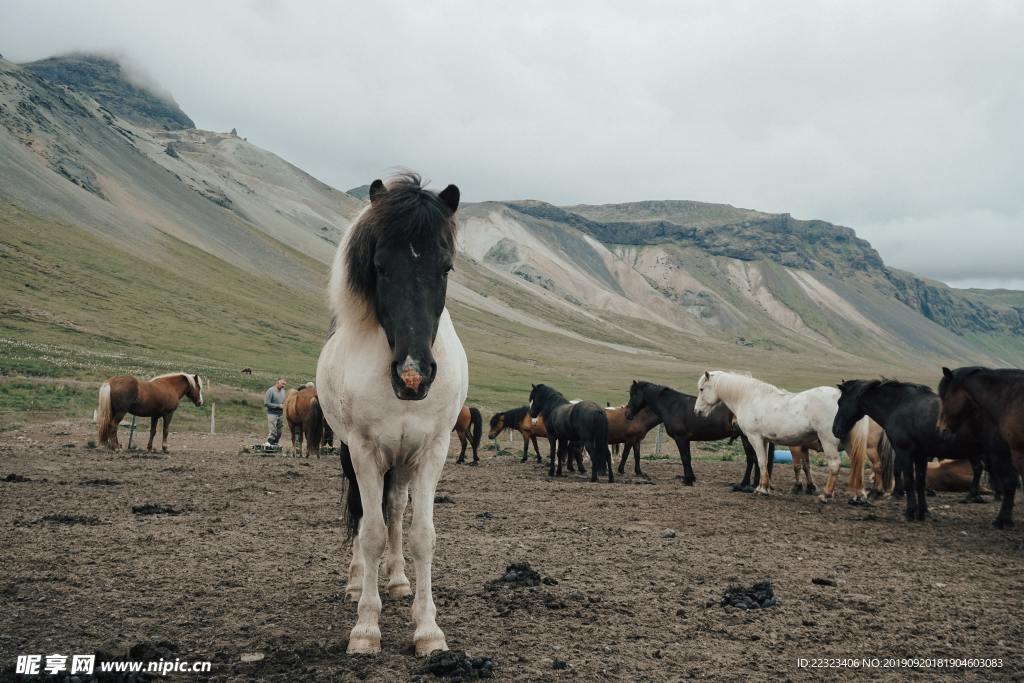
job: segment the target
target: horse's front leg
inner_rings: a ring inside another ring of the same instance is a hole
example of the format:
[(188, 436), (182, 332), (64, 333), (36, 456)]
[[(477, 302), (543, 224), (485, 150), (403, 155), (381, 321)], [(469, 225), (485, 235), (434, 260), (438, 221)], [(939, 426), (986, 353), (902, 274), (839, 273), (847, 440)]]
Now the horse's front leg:
[(363, 512), (358, 531), (358, 543), (353, 546), (361, 565), (361, 590), (357, 608), (357, 620), (351, 631), (347, 650), (348, 654), (374, 654), (380, 652), (380, 638), (379, 617), (382, 605), (378, 589), (379, 563), (385, 549), (387, 538), (387, 530), (383, 517), (382, 505), (383, 493), (383, 475), (373, 454), (373, 447), (370, 443), (353, 442), (350, 446), (352, 464), (355, 471)]
[(760, 434), (750, 434), (748, 438), (755, 450), (756, 455), (760, 472), (759, 482), (755, 492), (759, 494), (766, 495), (770, 495), (770, 479), (768, 471), (767, 460), (766, 440)]
[(173, 416), (173, 411), (163, 414), (162, 447), (162, 452), (168, 453), (167, 442), (169, 431), (169, 426), (171, 419)]
[(415, 625), (414, 640), (416, 656), (426, 656), (437, 650), (448, 650), (444, 634), (436, 623), (436, 609), (432, 595), (432, 562), (436, 544), (436, 536), (433, 521), (433, 504), (436, 488), (445, 459), (445, 449), (442, 443), (433, 447), (433, 452), (424, 452), (417, 471), (413, 475), (413, 515), (410, 533), (410, 546), (415, 566), (417, 581), (415, 596), (412, 607), (412, 615)]
[(385, 571), (388, 577), (388, 593), (390, 598), (398, 599), (412, 594), (409, 580), (405, 572), (402, 526), (405, 511), (409, 497), (409, 487), (407, 483), (394, 486), (389, 493), (388, 502), (388, 549), (385, 564)]
[(982, 459), (980, 455), (976, 453), (970, 459), (972, 470), (972, 480), (969, 492), (965, 497), (965, 501), (976, 503), (983, 503), (987, 502), (981, 494), (980, 487), (980, 482), (982, 474), (984, 468)]
[[(524, 463), (527, 461), (529, 454), (530, 436), (525, 432), (520, 432), (523, 439), (524, 445), (524, 450), (522, 458), (520, 463)], [(539, 449), (537, 452), (539, 458)]]
[(916, 513), (916, 518), (919, 522), (925, 520), (927, 515), (927, 483), (926, 479), (927, 469), (927, 457), (919, 455), (914, 458), (915, 482), (915, 486), (918, 501)]
[(160, 416), (159, 415), (151, 417), (150, 434), (147, 447), (148, 452), (153, 452), (153, 444), (155, 437)]
[(801, 483), (801, 472), (803, 468), (803, 460), (808, 457), (807, 450), (802, 447), (796, 446), (791, 448), (792, 464), (794, 471), (794, 482), (791, 493), (796, 494), (801, 494), (805, 489)]
[(460, 431), (457, 431), (461, 446), (460, 454), (456, 461), (456, 464), (465, 464), (465, 457), (467, 446), (467, 439), (464, 433)]
[(901, 464), (902, 468), (902, 480), (903, 488), (906, 500), (905, 517), (908, 521), (913, 521), (916, 516), (916, 487), (914, 473), (914, 461), (917, 455), (909, 451), (897, 454), (897, 462)]
[(683, 468), (683, 474), (682, 483), (687, 486), (693, 486), (696, 478), (692, 465), (692, 457), (689, 439), (675, 439)]
[[(838, 480), (841, 464), (838, 447), (837, 443), (822, 439), (822, 447), (827, 460), (828, 472), (828, 477), (826, 482), (824, 491), (819, 497), (819, 502), (829, 502), (834, 498)], [(808, 481), (810, 481), (808, 470)]]

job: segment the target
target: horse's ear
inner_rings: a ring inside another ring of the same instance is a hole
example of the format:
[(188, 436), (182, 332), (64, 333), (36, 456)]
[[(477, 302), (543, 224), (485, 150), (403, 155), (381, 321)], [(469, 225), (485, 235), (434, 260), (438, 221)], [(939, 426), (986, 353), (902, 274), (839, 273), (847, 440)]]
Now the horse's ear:
[(460, 200), (460, 190), (455, 184), (449, 184), (444, 190), (440, 192), (438, 196), (453, 213), (457, 210)]
[(531, 387), (532, 389), (536, 389), (536, 385), (535, 384), (531, 384)]
[(371, 204), (386, 192), (386, 188), (382, 180), (376, 179), (371, 184), (369, 190), (369, 196)]
[(942, 372), (944, 376), (948, 379), (952, 379), (953, 375), (952, 371), (946, 366), (942, 367)]
[(704, 374), (704, 379), (706, 380), (710, 380), (710, 372), (706, 370)]

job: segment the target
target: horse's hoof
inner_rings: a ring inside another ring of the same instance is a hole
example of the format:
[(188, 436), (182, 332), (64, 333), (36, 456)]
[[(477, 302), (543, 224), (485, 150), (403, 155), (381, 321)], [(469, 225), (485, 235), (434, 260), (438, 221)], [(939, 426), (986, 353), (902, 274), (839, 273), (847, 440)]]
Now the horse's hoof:
[(804, 489), (802, 484), (798, 483), (793, 485), (791, 489), (791, 494), (798, 495), (802, 494)]
[(766, 488), (764, 488), (759, 487), (755, 489), (755, 493), (760, 494), (758, 495), (768, 496), (770, 491)]
[(831, 497), (823, 493), (818, 496), (817, 499), (820, 503), (829, 503), (833, 500), (832, 499)]
[(684, 477), (682, 481), (682, 485), (691, 487), (694, 486), (695, 482), (695, 478), (688, 478)]
[(405, 582), (389, 586), (388, 591), (389, 598), (393, 600), (398, 600), (408, 596), (412, 595), (412, 590), (408, 581)]
[[(640, 470), (636, 470), (635, 472), (635, 476), (637, 477), (641, 477), (646, 478), (646, 475)], [(623, 473), (621, 470), (619, 473), (621, 476)]]
[(880, 500), (886, 497), (884, 493), (872, 490), (868, 494), (868, 500)]
[(806, 488), (806, 493), (809, 495), (813, 495), (813, 494), (817, 493), (818, 490), (816, 486), (812, 484), (808, 484)]
[(992, 524), (993, 528), (1002, 530), (1005, 529), (1010, 529), (1014, 528), (1014, 523), (1012, 519), (1003, 519), (997, 517)]
[(480, 461), (477, 459), (476, 459), (469, 463), (470, 466), (478, 466)]
[(415, 641), (415, 649), (417, 657), (426, 657), (438, 650), (445, 651), (449, 649), (443, 634), (438, 636), (421, 638)]
[(624, 467), (618, 467), (617, 470), (619, 475), (624, 475)]
[(865, 498), (860, 498), (857, 497), (848, 499), (848, 503), (850, 506), (863, 507), (870, 507), (871, 503)]
[(461, 458), (460, 458), (455, 461), (455, 464), (465, 464), (465, 459)]
[(347, 649), (347, 654), (351, 655), (358, 654), (377, 654), (381, 653), (380, 637), (350, 637)]

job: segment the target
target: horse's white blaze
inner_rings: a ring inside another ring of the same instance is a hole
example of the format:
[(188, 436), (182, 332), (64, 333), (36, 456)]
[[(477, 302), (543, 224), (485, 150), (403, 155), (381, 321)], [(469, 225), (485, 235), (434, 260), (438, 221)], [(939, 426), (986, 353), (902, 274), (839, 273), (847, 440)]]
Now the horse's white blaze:
[[(361, 495), (364, 513), (354, 551), (362, 557), (361, 567), (353, 567), (352, 580), (361, 584), (357, 619), (349, 643), (380, 644), (379, 618), (378, 563), (390, 536), (392, 548), (385, 563), (391, 588), (408, 585), (401, 553), (401, 514), (391, 516), (393, 529), (385, 528), (381, 511), (384, 473), (392, 469), (396, 492), (413, 491), (413, 516), (409, 542), (416, 569), (416, 596), (412, 605), (418, 655), (423, 647), (444, 645), (444, 636), (435, 621), (436, 610), (431, 593), (431, 566), (434, 549), (433, 496), (447, 455), (450, 434), (467, 396), (469, 375), (466, 355), (446, 308), (441, 314), (432, 352), (438, 369), (427, 396), (420, 401), (402, 401), (395, 396), (390, 380), (391, 351), (384, 331), (374, 319), (366, 302), (354, 296), (347, 287), (344, 256), (351, 229), (339, 246), (331, 276), (331, 296), (336, 318), (336, 330), (324, 345), (319, 358), (316, 379), (321, 408), (340, 441), (348, 444)], [(360, 557), (353, 557), (353, 565), (358, 565)]]

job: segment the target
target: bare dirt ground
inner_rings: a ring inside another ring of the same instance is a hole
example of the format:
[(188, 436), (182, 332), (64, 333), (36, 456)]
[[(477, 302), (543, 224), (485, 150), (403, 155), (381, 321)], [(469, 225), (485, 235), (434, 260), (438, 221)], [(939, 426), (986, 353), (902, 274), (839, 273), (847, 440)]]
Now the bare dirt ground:
[[(486, 452), (481, 467), (447, 466), (437, 494), (449, 498), (435, 507), (438, 539), (433, 578), (439, 619), (450, 647), (493, 660), (495, 680), (597, 680), (668, 681), (688, 678), (774, 680), (821, 678), (823, 671), (798, 668), (798, 658), (1000, 657), (1000, 669), (862, 669), (842, 672), (848, 677), (925, 680), (941, 675), (969, 680), (1020, 679), (1024, 674), (1024, 521), (1009, 532), (990, 529), (994, 505), (959, 505), (957, 493), (931, 497), (932, 519), (922, 524), (905, 523), (894, 500), (865, 509), (788, 494), (793, 470), (781, 464), (776, 471), (776, 494), (766, 499), (728, 490), (739, 474), (740, 463), (697, 462), (698, 486), (684, 489), (675, 479), (677, 462), (644, 462), (650, 481), (627, 476), (612, 484), (592, 484), (576, 475), (550, 481), (543, 468)], [(83, 447), (91, 432), (87, 425), (62, 425), (5, 433), (0, 448), (0, 481), (13, 473), (29, 480), (0, 483), (0, 679), (11, 678), (17, 653), (124, 653), (132, 646), (191, 660), (213, 660), (213, 671), (199, 680), (434, 680), (411, 651), (410, 600), (383, 602), (383, 655), (348, 657), (344, 650), (356, 609), (343, 595), (348, 556), (340, 520), (341, 479), (336, 459), (309, 460), (238, 454), (245, 437), (172, 434), (172, 454), (110, 453)], [(732, 584), (747, 586), (766, 579), (773, 583), (777, 606), (747, 611), (719, 605)], [(525, 562), (558, 584), (487, 590), (512, 562)], [(147, 504), (169, 506), (152, 515), (132, 511)], [(260, 661), (242, 661), (242, 653), (260, 653)]]

